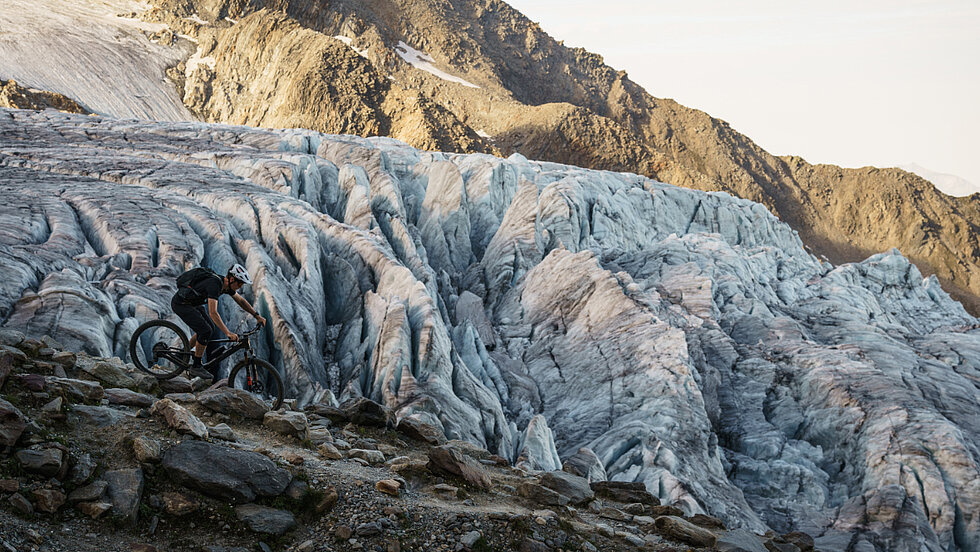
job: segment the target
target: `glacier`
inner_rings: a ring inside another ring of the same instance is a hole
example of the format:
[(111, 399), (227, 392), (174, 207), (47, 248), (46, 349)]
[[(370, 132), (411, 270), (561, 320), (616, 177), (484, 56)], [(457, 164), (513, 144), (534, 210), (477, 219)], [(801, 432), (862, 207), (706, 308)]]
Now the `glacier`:
[[(52, 335), (67, 346), (97, 355), (126, 357), (131, 332), (144, 320), (167, 317), (176, 274), (201, 263), (221, 271), (236, 262), (246, 265), (254, 280), (245, 295), (269, 321), (256, 348), (284, 374), (288, 394), (304, 404), (329, 394), (340, 400), (363, 396), (494, 452), (527, 470), (552, 470), (584, 448), (594, 451), (610, 480), (642, 481), (653, 494), (691, 514), (705, 512), (748, 530), (806, 531), (822, 550), (979, 550), (980, 542), (980, 323), (895, 250), (836, 267), (810, 254), (795, 232), (760, 205), (723, 194), (687, 190), (634, 175), (511, 158), (418, 151), (396, 140), (193, 123), (159, 123), (0, 109), (0, 324), (33, 336)], [(223, 300), (222, 315), (232, 329), (247, 323), (247, 315)]]

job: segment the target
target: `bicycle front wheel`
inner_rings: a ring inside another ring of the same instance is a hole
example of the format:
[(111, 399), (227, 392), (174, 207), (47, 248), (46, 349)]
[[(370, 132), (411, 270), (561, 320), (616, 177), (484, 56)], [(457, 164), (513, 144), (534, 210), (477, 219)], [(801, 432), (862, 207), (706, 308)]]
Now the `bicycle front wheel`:
[(188, 338), (182, 329), (175, 323), (167, 320), (160, 319), (149, 321), (139, 326), (132, 336), (130, 343), (130, 360), (139, 369), (159, 379), (170, 379), (181, 373), (189, 364), (191, 360), (191, 351)]
[(254, 358), (242, 359), (229, 373), (228, 383), (230, 387), (242, 389), (257, 396), (270, 405), (272, 410), (278, 410), (283, 402), (284, 392), (284, 385), (280, 376), (273, 365), (263, 360)]

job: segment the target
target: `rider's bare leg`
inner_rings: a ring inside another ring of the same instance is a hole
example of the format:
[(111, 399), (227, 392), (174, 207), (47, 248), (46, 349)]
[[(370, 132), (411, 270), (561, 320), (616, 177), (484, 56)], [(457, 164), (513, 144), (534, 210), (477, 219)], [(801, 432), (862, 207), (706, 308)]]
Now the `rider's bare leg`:
[(196, 333), (191, 336), (189, 343), (189, 347), (196, 347), (198, 335)]

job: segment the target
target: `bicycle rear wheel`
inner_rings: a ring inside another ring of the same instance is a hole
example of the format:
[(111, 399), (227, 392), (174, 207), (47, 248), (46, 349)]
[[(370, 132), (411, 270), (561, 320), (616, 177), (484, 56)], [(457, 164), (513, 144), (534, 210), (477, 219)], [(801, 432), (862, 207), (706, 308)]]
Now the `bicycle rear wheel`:
[(167, 320), (159, 319), (149, 321), (139, 326), (132, 336), (130, 343), (130, 360), (139, 369), (159, 379), (170, 379), (183, 372), (190, 363), (192, 355), (188, 338), (182, 329), (175, 323)]
[(270, 405), (272, 410), (278, 410), (283, 401), (284, 393), (284, 385), (280, 376), (273, 365), (263, 360), (252, 358), (242, 360), (234, 366), (229, 375), (228, 382), (229, 386), (247, 391), (257, 396)]

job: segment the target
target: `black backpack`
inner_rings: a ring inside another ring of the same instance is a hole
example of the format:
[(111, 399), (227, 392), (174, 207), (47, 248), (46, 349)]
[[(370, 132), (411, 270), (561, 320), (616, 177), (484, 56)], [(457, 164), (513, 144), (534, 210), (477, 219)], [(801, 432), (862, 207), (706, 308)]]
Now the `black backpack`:
[(195, 267), (183, 273), (177, 277), (176, 282), (178, 289), (177, 294), (185, 304), (203, 304), (205, 298), (194, 288), (201, 282), (209, 278), (216, 278), (220, 280), (221, 276), (211, 269), (206, 267)]

